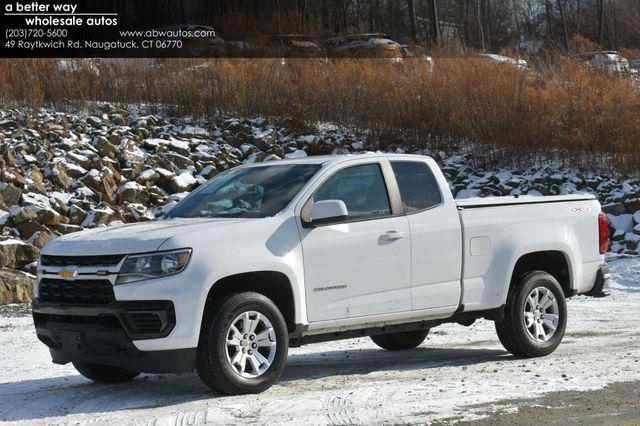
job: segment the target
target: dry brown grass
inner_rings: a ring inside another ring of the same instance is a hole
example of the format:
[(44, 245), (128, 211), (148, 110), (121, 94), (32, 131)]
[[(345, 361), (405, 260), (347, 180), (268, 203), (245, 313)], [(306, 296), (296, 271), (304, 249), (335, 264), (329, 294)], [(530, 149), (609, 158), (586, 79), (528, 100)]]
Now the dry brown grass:
[(276, 59), (194, 60), (128, 60), (117, 66), (110, 62), (70, 61), (74, 65), (61, 70), (56, 60), (0, 60), (0, 97), (5, 103), (14, 102), (35, 106), (48, 105), (63, 107), (71, 101), (103, 101), (170, 105), (179, 113), (202, 115), (230, 113), (307, 121), (330, 121), (340, 125), (370, 128), (373, 135), (392, 134), (426, 144), (444, 140), (468, 141), (480, 146), (487, 159), (530, 159), (537, 156), (554, 156), (582, 165), (636, 174), (640, 158), (640, 89), (630, 81), (598, 73), (577, 62), (564, 61), (557, 65), (536, 70), (526, 70), (476, 59), (437, 59), (434, 73), (422, 59), (398, 63), (382, 60), (345, 60), (327, 61), (307, 59), (281, 61)]

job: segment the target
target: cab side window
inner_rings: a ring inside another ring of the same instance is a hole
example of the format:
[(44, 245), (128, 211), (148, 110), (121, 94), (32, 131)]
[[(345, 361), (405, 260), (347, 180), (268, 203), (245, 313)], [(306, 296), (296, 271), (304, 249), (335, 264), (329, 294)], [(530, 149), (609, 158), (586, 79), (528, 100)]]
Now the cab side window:
[(329, 200), (342, 200), (347, 207), (349, 214), (349, 220), (365, 220), (391, 216), (390, 202), (381, 169), (378, 164), (368, 164), (366, 165), (354, 166), (338, 171), (317, 189), (313, 196), (314, 202)]
[(438, 205), (442, 203), (443, 199), (437, 182), (430, 168), (426, 163), (418, 162), (391, 162), (392, 167), (398, 184), (402, 200), (404, 211), (409, 214), (425, 210)]

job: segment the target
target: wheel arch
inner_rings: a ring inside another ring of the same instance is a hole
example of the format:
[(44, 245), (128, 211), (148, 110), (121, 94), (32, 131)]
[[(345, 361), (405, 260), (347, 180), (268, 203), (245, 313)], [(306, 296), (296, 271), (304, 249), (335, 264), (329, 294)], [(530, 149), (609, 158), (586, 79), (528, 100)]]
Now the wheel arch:
[(546, 272), (553, 276), (560, 284), (567, 298), (571, 297), (575, 295), (573, 271), (570, 257), (564, 251), (558, 250), (542, 250), (523, 254), (517, 259), (512, 268), (510, 276), (509, 289), (517, 283), (518, 279), (528, 272), (535, 271), (541, 271)]
[[(247, 291), (254, 292), (261, 294), (273, 301), (284, 317), (289, 332), (295, 331), (296, 317), (294, 294), (291, 281), (287, 275), (278, 271), (265, 270), (240, 273), (223, 277), (217, 280), (209, 290), (206, 298), (203, 313), (203, 318), (206, 317), (205, 313), (207, 309), (211, 309), (215, 301), (230, 294)], [(202, 330), (203, 325), (201, 321), (200, 328)]]

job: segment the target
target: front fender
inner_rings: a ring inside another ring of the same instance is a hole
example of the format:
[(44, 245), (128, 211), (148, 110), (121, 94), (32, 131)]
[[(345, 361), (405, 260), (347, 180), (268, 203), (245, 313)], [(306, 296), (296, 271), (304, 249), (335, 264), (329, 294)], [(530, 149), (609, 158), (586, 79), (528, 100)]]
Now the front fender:
[(295, 324), (306, 323), (306, 304), (304, 290), (304, 279), (303, 258), (300, 238), (292, 211), (279, 216), (265, 219), (258, 219), (240, 224), (173, 237), (162, 245), (161, 250), (167, 250), (183, 247), (193, 247), (193, 253), (189, 265), (184, 273), (190, 280), (200, 283), (197, 310), (198, 317), (197, 324), (193, 324), (195, 341), (199, 336), (200, 325), (209, 292), (215, 284), (226, 277), (253, 272), (275, 272), (284, 274), (289, 280), (295, 305)]

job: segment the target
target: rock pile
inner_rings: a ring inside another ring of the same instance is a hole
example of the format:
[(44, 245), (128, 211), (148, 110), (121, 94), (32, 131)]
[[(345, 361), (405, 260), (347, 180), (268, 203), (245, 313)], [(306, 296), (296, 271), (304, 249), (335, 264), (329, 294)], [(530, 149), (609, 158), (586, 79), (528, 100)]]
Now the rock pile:
[[(34, 112), (21, 109), (0, 109), (0, 269), (34, 271), (38, 253), (48, 241), (57, 236), (116, 222), (135, 222), (153, 220), (179, 201), (195, 188), (222, 171), (242, 164), (313, 155), (362, 152), (380, 146), (366, 132), (346, 131), (326, 125), (314, 128), (294, 123), (277, 125), (260, 118), (220, 118), (203, 125), (192, 118), (173, 118), (163, 114), (147, 114), (135, 108), (123, 109), (102, 103), (89, 114), (63, 113), (45, 109)], [(523, 194), (544, 195), (586, 192), (596, 194), (603, 203), (612, 223), (613, 250), (618, 253), (637, 254), (640, 246), (640, 181), (619, 179), (540, 163), (525, 170), (476, 168), (469, 166), (470, 155), (452, 155), (384, 142), (387, 150), (432, 155), (440, 163), (454, 193), (458, 198)], [(11, 280), (0, 275), (2, 285)]]

